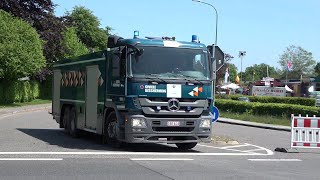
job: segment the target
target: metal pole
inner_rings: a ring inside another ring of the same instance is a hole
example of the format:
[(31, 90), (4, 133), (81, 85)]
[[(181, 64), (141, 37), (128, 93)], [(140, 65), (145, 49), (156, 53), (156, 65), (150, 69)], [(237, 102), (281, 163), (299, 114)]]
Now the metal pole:
[(241, 84), (242, 80), (242, 64), (243, 56), (241, 56), (241, 70), (240, 77), (241, 75), (240, 80), (239, 84)]
[(288, 69), (287, 67), (286, 74), (286, 84), (288, 84)]
[[(216, 25), (215, 30), (215, 47), (217, 45), (218, 33), (218, 12), (216, 8), (211, 4), (198, 0), (193, 0), (191, 1), (197, 2), (211, 6), (214, 10), (216, 15), (216, 24), (215, 27)], [(213, 55), (214, 57), (214, 54)]]
[[(216, 15), (215, 36), (215, 44), (214, 44), (212, 57), (212, 59), (213, 57), (216, 62), (215, 55), (215, 46), (217, 46), (218, 30), (218, 12), (216, 8), (211, 4), (204, 2), (203, 2), (199, 0), (192, 0), (192, 1), (201, 3), (207, 5), (211, 6), (214, 10)], [(214, 98), (215, 97), (215, 93), (216, 79), (214, 79), (214, 81), (212, 85), (213, 95), (212, 97)], [(215, 68), (214, 72), (216, 70)]]
[(253, 83), (254, 81), (254, 70), (252, 75), (253, 79)]

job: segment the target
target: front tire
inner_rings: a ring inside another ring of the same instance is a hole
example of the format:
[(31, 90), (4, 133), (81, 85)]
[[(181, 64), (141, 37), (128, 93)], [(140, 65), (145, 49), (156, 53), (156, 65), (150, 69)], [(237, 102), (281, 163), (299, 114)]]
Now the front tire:
[(183, 150), (189, 150), (193, 148), (198, 144), (196, 143), (176, 143), (176, 147), (177, 145), (178, 149)]
[(107, 143), (111, 145), (112, 147), (117, 148), (121, 148), (123, 145), (123, 143), (119, 141), (118, 142), (117, 131), (117, 119), (116, 114), (115, 112), (111, 112), (108, 116), (105, 123), (104, 132), (104, 138), (106, 142)]

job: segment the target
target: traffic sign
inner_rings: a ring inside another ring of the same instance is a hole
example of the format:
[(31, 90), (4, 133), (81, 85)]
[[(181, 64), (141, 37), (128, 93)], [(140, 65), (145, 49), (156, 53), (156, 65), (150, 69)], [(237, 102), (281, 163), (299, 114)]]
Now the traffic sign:
[(218, 120), (219, 116), (219, 111), (217, 107), (215, 106), (214, 105), (211, 112), (210, 112), (213, 117), (212, 122), (214, 122)]

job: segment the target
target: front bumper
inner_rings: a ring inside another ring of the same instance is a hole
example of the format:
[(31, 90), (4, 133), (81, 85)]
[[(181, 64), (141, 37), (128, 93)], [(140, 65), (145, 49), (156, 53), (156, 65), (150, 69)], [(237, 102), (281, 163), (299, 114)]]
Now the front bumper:
[[(200, 128), (199, 126), (202, 119), (212, 119), (211, 116), (202, 116), (199, 118), (156, 118), (146, 117), (142, 115), (127, 115), (126, 118), (128, 120), (125, 125), (125, 137), (124, 141), (131, 143), (179, 143), (202, 142), (211, 142), (211, 123), (209, 128)], [(131, 122), (131, 118), (143, 118), (145, 121), (146, 127), (142, 128), (133, 128)], [(180, 126), (168, 126), (167, 121), (172, 121), (179, 122)]]

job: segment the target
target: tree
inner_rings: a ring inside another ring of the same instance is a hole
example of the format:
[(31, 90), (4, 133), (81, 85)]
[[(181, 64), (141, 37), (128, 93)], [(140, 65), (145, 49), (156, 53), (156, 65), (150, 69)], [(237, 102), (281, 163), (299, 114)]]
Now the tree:
[(317, 75), (320, 76), (320, 63), (319, 61), (316, 65), (314, 70)]
[(306, 50), (299, 46), (295, 46), (291, 45), (284, 51), (282, 55), (280, 55), (280, 59), (278, 62), (281, 66), (284, 71), (287, 71), (287, 66), (289, 61), (291, 64), (291, 70), (292, 71), (288, 72), (291, 78), (300, 78), (301, 75), (309, 75), (313, 74), (315, 65), (316, 65), (316, 62), (313, 57), (311, 52), (306, 51)]
[(53, 4), (51, 0), (0, 0), (0, 8), (12, 14), (13, 16), (18, 17), (30, 23), (37, 31), (40, 35), (41, 38), (44, 42), (44, 54), (48, 63), (59, 60), (63, 58), (64, 50), (61, 43), (63, 38), (62, 34), (63, 30), (64, 32), (65, 26), (63, 22), (63, 18), (59, 18), (54, 15), (54, 9), (55, 5)]
[(69, 58), (82, 55), (88, 53), (88, 49), (86, 47), (77, 36), (75, 28), (71, 27), (72, 28), (68, 28), (63, 32), (63, 36), (64, 38), (62, 43), (63, 45), (65, 50), (65, 54), (64, 56), (65, 58)]
[(254, 64), (253, 66), (247, 67), (244, 73), (243, 74), (243, 80), (246, 81), (253, 81), (260, 80), (264, 77), (268, 77), (267, 76), (274, 78), (278, 78), (280, 77), (279, 70), (278, 70), (275, 68), (264, 63), (260, 64)]
[(75, 27), (77, 35), (80, 39), (87, 47), (88, 49), (92, 49), (101, 50), (106, 48), (107, 38), (108, 33), (111, 29), (110, 27), (106, 27), (105, 29), (100, 28), (100, 23), (99, 19), (95, 16), (93, 15), (92, 11), (81, 6), (75, 6), (72, 12), (67, 12), (66, 17), (71, 24)]
[(20, 19), (14, 17), (8, 13), (0, 9), (0, 79), (16, 79), (22, 77), (28, 76), (38, 72), (45, 66), (45, 60), (43, 54), (42, 47), (42, 43), (36, 31), (32, 26)]
[(228, 64), (229, 68), (228, 66), (229, 74), (229, 81), (234, 82), (235, 82), (235, 81), (237, 74), (237, 66), (236, 68), (235, 64), (230, 63)]

